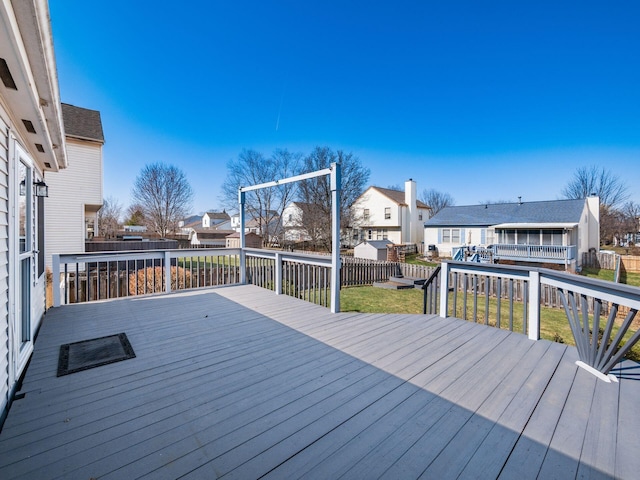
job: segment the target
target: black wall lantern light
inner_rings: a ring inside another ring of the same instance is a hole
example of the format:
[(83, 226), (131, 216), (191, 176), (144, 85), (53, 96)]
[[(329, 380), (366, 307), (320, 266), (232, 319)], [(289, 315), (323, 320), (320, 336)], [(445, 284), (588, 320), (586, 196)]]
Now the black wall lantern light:
[(45, 183), (45, 182), (41, 180), (37, 182), (34, 182), (35, 192), (36, 197), (48, 197), (48, 187)]

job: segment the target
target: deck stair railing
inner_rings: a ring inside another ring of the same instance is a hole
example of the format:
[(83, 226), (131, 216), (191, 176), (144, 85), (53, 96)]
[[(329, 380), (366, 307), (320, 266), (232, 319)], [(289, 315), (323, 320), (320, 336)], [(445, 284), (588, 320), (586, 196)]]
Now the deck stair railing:
[[(519, 329), (533, 340), (540, 339), (541, 290), (546, 287), (555, 288), (558, 292), (577, 347), (579, 358), (578, 364), (603, 379), (610, 381), (609, 371), (640, 340), (640, 329), (631, 335), (628, 333), (640, 307), (640, 288), (569, 274), (548, 269), (465, 262), (443, 262), (440, 277), (439, 313), (441, 317), (453, 316), (500, 327), (508, 325), (509, 331)], [(502, 302), (507, 302), (507, 318), (502, 318)], [(609, 312), (605, 322), (602, 317), (604, 312)], [(624, 319), (618, 319), (622, 312)]]
[(422, 287), (423, 291), (423, 314), (435, 314), (438, 312), (439, 298), (439, 287), (441, 266), (437, 266), (426, 280)]

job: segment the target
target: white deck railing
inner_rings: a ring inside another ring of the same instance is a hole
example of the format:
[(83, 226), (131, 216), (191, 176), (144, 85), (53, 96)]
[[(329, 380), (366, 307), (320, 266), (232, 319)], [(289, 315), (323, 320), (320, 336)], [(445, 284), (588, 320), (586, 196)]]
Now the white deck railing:
[(533, 245), (501, 244), (494, 244), (492, 249), (495, 258), (524, 259), (530, 259), (536, 261), (567, 261), (574, 260), (576, 256), (576, 246)]
[(605, 378), (611, 369), (633, 346), (640, 338), (640, 329), (625, 338), (640, 307), (640, 288), (569, 274), (548, 269), (462, 262), (443, 262), (440, 274), (439, 316), (443, 317), (452, 316), (477, 321), (482, 311), (484, 322), (488, 323), (490, 314), (489, 297), (495, 298), (496, 303), (493, 321), (500, 328), (502, 300), (508, 302), (508, 318), (502, 320), (509, 323), (509, 329), (514, 330), (515, 308), (522, 309), (522, 316), (517, 322), (522, 324), (523, 332), (533, 340), (540, 340), (541, 289), (548, 286), (558, 290), (578, 351), (581, 365)]
[[(54, 254), (52, 260), (53, 306), (67, 304), (116, 298), (222, 285), (240, 284), (242, 276), (240, 270), (242, 250), (238, 248), (199, 249), (86, 253), (78, 254)], [(274, 290), (276, 294), (287, 294), (328, 306), (330, 299), (332, 258), (327, 256), (256, 249), (245, 249), (247, 282)]]

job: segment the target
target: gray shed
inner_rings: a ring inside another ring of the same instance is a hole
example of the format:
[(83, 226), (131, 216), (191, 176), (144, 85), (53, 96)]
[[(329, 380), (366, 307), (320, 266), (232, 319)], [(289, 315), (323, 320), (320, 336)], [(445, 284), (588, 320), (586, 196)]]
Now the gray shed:
[(354, 247), (354, 258), (360, 258), (372, 260), (385, 261), (387, 260), (387, 245), (393, 244), (388, 240), (365, 240)]

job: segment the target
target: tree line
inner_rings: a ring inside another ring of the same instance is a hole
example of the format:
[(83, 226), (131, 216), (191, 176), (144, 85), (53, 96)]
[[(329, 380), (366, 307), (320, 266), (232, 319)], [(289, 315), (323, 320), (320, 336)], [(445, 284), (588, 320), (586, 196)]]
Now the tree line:
[[(240, 187), (255, 185), (327, 168), (333, 163), (340, 163), (342, 172), (342, 186), (340, 195), (341, 215), (341, 228), (346, 229), (359, 222), (359, 214), (352, 206), (368, 185), (370, 171), (354, 153), (318, 146), (306, 155), (284, 149), (276, 149), (269, 156), (252, 149), (242, 150), (237, 158), (228, 161), (226, 177), (222, 185), (220, 203), (232, 212), (238, 208), (238, 191)], [(178, 231), (178, 222), (189, 214), (194, 194), (185, 174), (177, 167), (160, 163), (146, 165), (135, 180), (132, 192), (133, 203), (123, 212), (123, 206), (113, 197), (107, 197), (98, 213), (98, 231), (107, 238), (115, 238), (124, 212), (124, 224), (145, 226), (163, 238)], [(315, 246), (326, 249), (330, 247), (331, 215), (331, 194), (328, 176), (324, 176), (246, 193), (245, 215), (262, 234), (265, 241), (274, 240), (282, 244), (283, 228), (282, 217), (285, 207), (295, 201), (304, 213), (300, 218), (293, 219), (293, 223), (301, 227)], [(639, 232), (640, 204), (630, 201), (629, 189), (624, 181), (602, 166), (579, 167), (560, 193), (563, 198), (577, 199), (596, 194), (600, 199), (600, 230), (602, 243), (621, 244), (629, 235)], [(431, 208), (432, 217), (445, 207), (456, 205), (451, 194), (433, 189), (425, 189), (418, 198)], [(388, 187), (402, 191), (401, 185)], [(501, 203), (505, 201), (483, 203)]]

